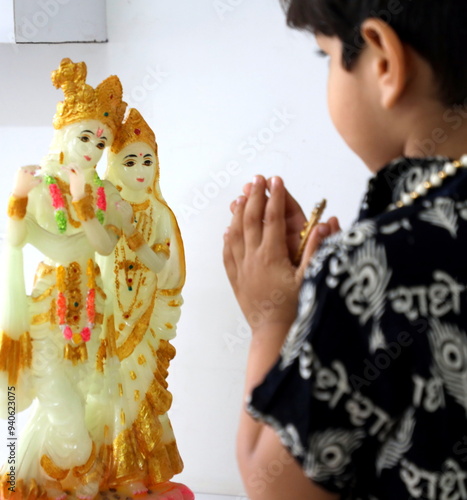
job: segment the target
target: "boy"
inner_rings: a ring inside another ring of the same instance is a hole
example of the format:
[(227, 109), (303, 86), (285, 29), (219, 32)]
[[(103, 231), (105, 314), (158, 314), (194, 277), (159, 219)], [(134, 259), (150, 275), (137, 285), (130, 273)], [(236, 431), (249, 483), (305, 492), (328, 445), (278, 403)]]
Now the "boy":
[[(322, 52), (330, 58), (328, 95), (331, 117), (340, 134), (374, 174), (356, 222), (348, 231), (339, 232), (336, 218), (314, 229), (299, 267), (293, 265), (305, 216), (280, 179), (257, 176), (232, 206), (233, 220), (225, 236), (224, 261), (235, 295), (253, 331), (246, 377), (247, 409), (242, 413), (238, 439), (238, 461), (251, 500), (467, 498), (467, 243), (467, 64), (467, 2), (455, 0), (290, 0), (287, 5), (289, 25), (314, 32)], [(259, 317), (252, 303), (262, 303), (265, 314)]]

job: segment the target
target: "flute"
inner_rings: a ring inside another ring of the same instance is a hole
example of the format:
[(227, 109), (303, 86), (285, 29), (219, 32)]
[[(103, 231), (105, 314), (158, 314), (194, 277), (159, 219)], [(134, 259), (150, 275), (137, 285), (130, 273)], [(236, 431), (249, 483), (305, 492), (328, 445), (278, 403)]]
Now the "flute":
[(300, 245), (297, 253), (295, 259), (295, 265), (299, 265), (305, 248), (308, 240), (313, 229), (319, 222), (322, 215), (326, 207), (327, 202), (325, 198), (321, 202), (316, 205), (312, 212), (309, 220), (304, 224), (304, 229), (300, 232), (301, 240)]

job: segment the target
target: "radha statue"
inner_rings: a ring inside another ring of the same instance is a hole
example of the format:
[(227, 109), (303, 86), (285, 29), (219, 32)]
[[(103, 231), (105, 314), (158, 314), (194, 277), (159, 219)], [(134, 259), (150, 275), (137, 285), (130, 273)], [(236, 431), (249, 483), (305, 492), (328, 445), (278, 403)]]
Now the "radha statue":
[(169, 341), (175, 337), (182, 301), (181, 291), (185, 281), (185, 263), (183, 243), (176, 218), (162, 196), (159, 185), (159, 166), (155, 135), (136, 109), (131, 109), (128, 117), (118, 131), (109, 153), (106, 179), (114, 184), (128, 203), (118, 206), (122, 217), (123, 233), (112, 255), (100, 259), (107, 300), (104, 322), (102, 352), (105, 362), (99, 370), (101, 377), (96, 378), (88, 400), (90, 412), (94, 417), (92, 431), (94, 438), (108, 447), (105, 488), (126, 491), (130, 494), (143, 494), (149, 490), (153, 498), (191, 500), (195, 496), (186, 486), (168, 481), (182, 470), (183, 466), (168, 415), (173, 400), (166, 380), (170, 360), (175, 356), (175, 350)]
[[(54, 122), (55, 133), (50, 152), (40, 166), (23, 167), (19, 172), (8, 207), (9, 223), (7, 238), (8, 263), (5, 280), (6, 292), (0, 317), (0, 397), (6, 401), (6, 391), (13, 393), (16, 413), (26, 408), (35, 400), (34, 413), (20, 438), (15, 459), (14, 488), (11, 479), (12, 471), (8, 465), (2, 469), (1, 492), (3, 498), (46, 499), (63, 499), (68, 493), (84, 500), (96, 497), (101, 480), (104, 449), (100, 449), (88, 430), (86, 400), (98, 356), (104, 311), (105, 294), (99, 268), (95, 260), (95, 254), (110, 255), (118, 239), (121, 215), (114, 205), (121, 199), (117, 190), (109, 182), (100, 180), (95, 168), (105, 148), (111, 145), (124, 116), (126, 105), (122, 100), (122, 87), (117, 77), (111, 76), (94, 89), (86, 83), (86, 64), (64, 59), (52, 76), (53, 85), (63, 90), (66, 99), (58, 104)], [(44, 257), (37, 270), (31, 295), (26, 297), (23, 276), (22, 247), (28, 243), (39, 249)]]

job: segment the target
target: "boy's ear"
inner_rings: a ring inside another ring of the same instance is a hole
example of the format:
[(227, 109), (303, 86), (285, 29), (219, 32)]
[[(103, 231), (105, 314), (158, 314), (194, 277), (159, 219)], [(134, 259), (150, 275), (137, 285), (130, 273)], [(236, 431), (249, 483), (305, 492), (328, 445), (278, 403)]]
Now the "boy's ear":
[(370, 18), (361, 23), (361, 34), (373, 56), (374, 66), (372, 69), (375, 71), (381, 94), (381, 105), (386, 109), (392, 108), (402, 94), (406, 86), (407, 80), (407, 55), (403, 44), (394, 30), (386, 23), (380, 19)]

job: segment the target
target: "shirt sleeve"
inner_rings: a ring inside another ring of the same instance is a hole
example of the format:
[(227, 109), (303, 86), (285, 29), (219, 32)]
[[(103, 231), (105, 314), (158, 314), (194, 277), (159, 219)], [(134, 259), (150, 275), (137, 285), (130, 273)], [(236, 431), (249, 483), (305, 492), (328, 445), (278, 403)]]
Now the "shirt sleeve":
[[(385, 259), (384, 248), (373, 239), (367, 239), (362, 245), (349, 249), (339, 245), (331, 250), (325, 248), (308, 270), (300, 292), (298, 314), (285, 342), (279, 360), (260, 386), (254, 390), (248, 403), (248, 409), (252, 416), (272, 426), (278, 433), (283, 443), (300, 463), (306, 476), (330, 491), (343, 493), (352, 489), (362, 471), (375, 470), (377, 451), (410, 401), (410, 388), (392, 394), (407, 366), (406, 357), (403, 353), (392, 359), (386, 351), (392, 334), (391, 330), (382, 332), (385, 291), (392, 272)], [(382, 366), (382, 360), (388, 358), (390, 363)], [(393, 332), (399, 331), (396, 325)]]

